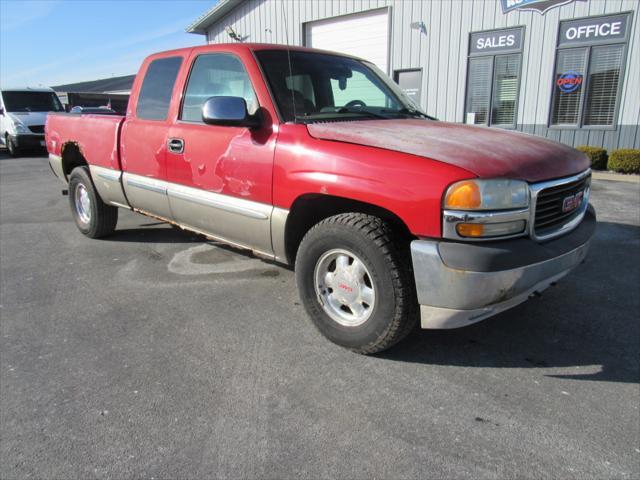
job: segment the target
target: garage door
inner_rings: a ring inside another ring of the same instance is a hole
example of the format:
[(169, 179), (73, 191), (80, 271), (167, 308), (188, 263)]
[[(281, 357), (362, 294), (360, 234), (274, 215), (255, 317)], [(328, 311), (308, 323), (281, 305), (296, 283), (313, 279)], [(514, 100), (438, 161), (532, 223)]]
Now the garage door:
[(388, 74), (388, 54), (389, 30), (388, 9), (378, 9), (361, 13), (328, 19), (305, 23), (305, 46), (310, 47), (335, 51), (352, 55), (371, 61)]

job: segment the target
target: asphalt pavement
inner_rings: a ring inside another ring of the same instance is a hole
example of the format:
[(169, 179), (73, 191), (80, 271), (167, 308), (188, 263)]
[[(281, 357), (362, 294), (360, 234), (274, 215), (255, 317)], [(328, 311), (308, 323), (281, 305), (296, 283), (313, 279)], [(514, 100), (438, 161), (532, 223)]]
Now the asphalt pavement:
[(600, 222), (587, 262), (542, 296), (477, 325), (452, 331), (415, 331), (407, 340), (380, 356), (363, 357), (329, 343), (313, 328), (298, 300), (292, 271), (123, 210), (114, 236), (101, 240), (86, 239), (75, 229), (61, 182), (52, 176), (44, 156), (15, 159), (0, 151), (0, 479), (35, 478), (427, 478), (640, 478), (640, 184), (595, 179), (592, 196)]

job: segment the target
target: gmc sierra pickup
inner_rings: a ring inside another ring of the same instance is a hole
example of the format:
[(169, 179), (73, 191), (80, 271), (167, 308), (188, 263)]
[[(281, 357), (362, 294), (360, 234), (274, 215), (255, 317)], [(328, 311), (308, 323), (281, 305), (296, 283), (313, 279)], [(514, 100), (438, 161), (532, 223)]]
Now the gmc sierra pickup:
[(549, 140), (502, 129), (468, 126), (437, 121), (419, 110), (389, 78), (366, 60), (324, 51), (259, 44), (231, 44), (189, 48), (154, 54), (145, 60), (134, 83), (126, 116), (52, 113), (46, 123), (46, 140), (52, 172), (68, 185), (71, 213), (81, 233), (94, 239), (114, 232), (120, 207), (154, 217), (295, 267), (296, 279), (303, 305), (317, 328), (331, 341), (361, 353), (377, 353), (400, 341), (420, 318), (422, 328), (454, 328), (468, 325), (515, 306), (557, 281), (584, 260), (595, 225), (595, 213), (589, 204), (590, 164), (585, 154)]

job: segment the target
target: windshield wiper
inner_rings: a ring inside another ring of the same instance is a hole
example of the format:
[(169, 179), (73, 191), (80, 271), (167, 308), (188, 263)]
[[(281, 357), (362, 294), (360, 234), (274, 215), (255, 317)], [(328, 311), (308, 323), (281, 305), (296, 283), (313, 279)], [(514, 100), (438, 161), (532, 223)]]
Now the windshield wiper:
[(385, 119), (389, 119), (390, 117), (367, 109), (357, 108), (341, 107), (335, 112), (341, 114), (343, 113), (360, 114), (369, 116), (373, 118)]
[(398, 110), (393, 110), (389, 111), (389, 113), (393, 113), (411, 115), (418, 116), (432, 120), (437, 120), (436, 118), (429, 115), (425, 113), (415, 109), (411, 109), (406, 107), (404, 107)]

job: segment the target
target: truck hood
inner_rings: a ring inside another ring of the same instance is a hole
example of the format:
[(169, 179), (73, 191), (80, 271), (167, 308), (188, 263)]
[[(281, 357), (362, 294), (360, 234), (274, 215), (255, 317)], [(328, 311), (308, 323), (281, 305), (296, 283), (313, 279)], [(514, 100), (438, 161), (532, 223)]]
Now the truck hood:
[(45, 125), (48, 112), (8, 112), (8, 117), (15, 123), (13, 124), (21, 123), (27, 127), (32, 126), (41, 125)]
[(309, 133), (313, 138), (363, 145), (421, 156), (463, 168), (483, 178), (506, 177), (534, 182), (573, 175), (589, 168), (590, 163), (586, 155), (565, 145), (536, 136), (495, 128), (481, 127), (419, 119), (347, 121), (315, 123), (307, 125)]

